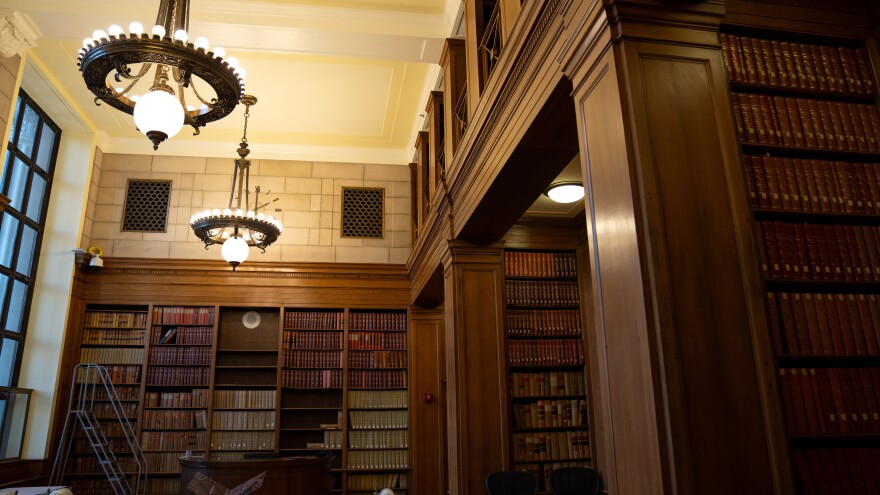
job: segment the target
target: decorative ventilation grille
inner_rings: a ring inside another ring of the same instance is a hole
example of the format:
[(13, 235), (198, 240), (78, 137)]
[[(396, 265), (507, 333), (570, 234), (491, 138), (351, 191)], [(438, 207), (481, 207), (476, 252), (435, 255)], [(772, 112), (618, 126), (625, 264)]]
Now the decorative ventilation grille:
[(122, 231), (151, 232), (166, 232), (166, 227), (171, 187), (171, 181), (159, 180), (130, 180), (128, 182), (123, 216)]
[(384, 188), (368, 188), (342, 187), (342, 221), (341, 238), (384, 238)]

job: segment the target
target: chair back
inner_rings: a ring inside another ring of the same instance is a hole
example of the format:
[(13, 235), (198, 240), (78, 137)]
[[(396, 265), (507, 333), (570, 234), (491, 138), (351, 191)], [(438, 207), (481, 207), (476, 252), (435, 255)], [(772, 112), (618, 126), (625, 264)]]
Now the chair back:
[(537, 491), (537, 477), (530, 473), (522, 471), (503, 471), (493, 473), (487, 476), (486, 481), (486, 486), (490, 495), (536, 495)]
[(599, 486), (598, 474), (594, 469), (586, 467), (568, 467), (556, 469), (551, 473), (549, 478), (551, 486), (555, 495), (597, 495)]

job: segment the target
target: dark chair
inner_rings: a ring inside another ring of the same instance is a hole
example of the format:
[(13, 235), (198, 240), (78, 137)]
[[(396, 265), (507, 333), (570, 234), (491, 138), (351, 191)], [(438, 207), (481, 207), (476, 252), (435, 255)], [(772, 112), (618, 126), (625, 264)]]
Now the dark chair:
[(586, 467), (567, 467), (557, 469), (551, 472), (549, 480), (554, 494), (559, 495), (597, 495), (599, 487), (599, 481), (597, 472), (594, 469)]
[(530, 473), (522, 471), (502, 471), (493, 473), (487, 476), (486, 481), (486, 486), (490, 495), (535, 495), (537, 492), (537, 480), (536, 476)]

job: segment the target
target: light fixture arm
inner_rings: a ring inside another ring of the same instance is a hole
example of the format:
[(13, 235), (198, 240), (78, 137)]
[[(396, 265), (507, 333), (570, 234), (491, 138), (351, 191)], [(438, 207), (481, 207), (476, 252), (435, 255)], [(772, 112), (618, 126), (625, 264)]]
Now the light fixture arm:
[(160, 25), (164, 27), (167, 33), (173, 34), (176, 30), (181, 29), (189, 31), (189, 2), (176, 0), (161, 0), (156, 20), (156, 25)]

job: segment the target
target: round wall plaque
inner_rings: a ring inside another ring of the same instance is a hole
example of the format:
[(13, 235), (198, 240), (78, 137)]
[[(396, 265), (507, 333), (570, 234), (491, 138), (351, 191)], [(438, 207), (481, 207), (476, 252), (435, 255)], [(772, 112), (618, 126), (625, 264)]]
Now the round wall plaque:
[(249, 329), (253, 329), (259, 326), (261, 322), (260, 314), (255, 311), (247, 311), (242, 317), (242, 323), (245, 327)]

